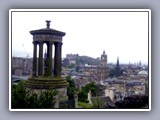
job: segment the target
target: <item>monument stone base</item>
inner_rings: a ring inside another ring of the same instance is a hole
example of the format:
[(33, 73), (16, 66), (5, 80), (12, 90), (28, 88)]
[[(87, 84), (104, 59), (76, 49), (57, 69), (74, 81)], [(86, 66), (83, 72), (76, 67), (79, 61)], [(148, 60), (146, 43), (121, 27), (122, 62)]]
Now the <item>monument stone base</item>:
[(33, 92), (38, 94), (39, 93), (42, 91), (44, 91), (48, 89), (49, 90), (55, 90), (59, 91), (58, 95), (55, 97), (59, 100), (57, 101), (63, 101), (68, 100), (67, 91), (67, 87), (68, 83), (67, 82), (64, 78), (58, 77), (57, 78), (53, 77), (47, 77), (40, 76), (36, 77), (32, 77), (27, 80), (25, 86)]

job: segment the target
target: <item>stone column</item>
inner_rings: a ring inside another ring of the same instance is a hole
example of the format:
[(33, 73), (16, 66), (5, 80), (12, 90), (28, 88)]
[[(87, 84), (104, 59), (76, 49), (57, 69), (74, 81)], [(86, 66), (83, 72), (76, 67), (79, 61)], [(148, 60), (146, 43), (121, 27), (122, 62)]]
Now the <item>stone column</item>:
[(37, 42), (33, 42), (33, 63), (32, 76), (36, 76), (37, 68)]
[(38, 70), (38, 75), (41, 76), (43, 75), (43, 42), (39, 42), (39, 57)]
[(48, 66), (48, 75), (51, 76), (52, 76), (52, 42), (49, 42), (47, 45), (47, 52)]
[(55, 44), (55, 51), (54, 64), (54, 76), (56, 77), (60, 77), (61, 75), (61, 49), (62, 43), (60, 42), (55, 42), (54, 46)]

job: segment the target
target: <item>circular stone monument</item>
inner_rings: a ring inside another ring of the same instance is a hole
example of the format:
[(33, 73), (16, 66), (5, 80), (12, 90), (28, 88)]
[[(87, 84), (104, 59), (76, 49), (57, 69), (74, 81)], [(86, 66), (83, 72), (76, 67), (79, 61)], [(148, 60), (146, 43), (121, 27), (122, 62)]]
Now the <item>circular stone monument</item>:
[[(66, 99), (68, 98), (66, 94), (67, 88), (67, 81), (63, 78), (61, 76), (61, 58), (62, 40), (63, 36), (65, 36), (65, 33), (57, 30), (53, 29), (50, 28), (50, 20), (49, 22), (47, 19), (46, 24), (47, 27), (42, 29), (30, 31), (30, 34), (33, 35), (33, 63), (32, 76), (27, 80), (26, 85), (27, 88), (32, 89), (32, 90), (37, 92), (38, 91), (49, 89), (54, 89), (59, 90), (62, 97)], [(46, 44), (47, 48), (47, 52), (45, 60), (44, 61), (43, 53), (43, 45)], [(54, 58), (54, 63), (52, 63), (52, 48), (53, 44), (55, 49)], [(39, 54), (37, 58), (37, 55), (37, 46), (39, 46)], [(52, 64), (54, 64), (54, 69), (52, 73), (52, 70)]]

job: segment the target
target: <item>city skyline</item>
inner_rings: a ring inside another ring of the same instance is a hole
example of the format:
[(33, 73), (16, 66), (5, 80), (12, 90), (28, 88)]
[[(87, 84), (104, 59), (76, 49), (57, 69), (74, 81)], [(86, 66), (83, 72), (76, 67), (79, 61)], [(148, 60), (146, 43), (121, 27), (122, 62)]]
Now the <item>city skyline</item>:
[[(51, 20), (51, 24), (50, 27), (57, 30), (65, 32), (67, 36), (64, 36), (63, 41), (62, 58), (66, 57), (66, 54), (76, 54), (88, 56), (95, 58), (100, 57), (104, 50), (107, 54), (109, 63), (116, 63), (118, 56), (121, 63), (136, 63), (140, 62), (144, 64), (148, 64), (148, 33), (148, 12), (46, 12), (25, 12), (13, 12), (12, 15), (12, 56), (19, 57), (27, 57), (28, 54), (32, 59), (33, 55), (33, 50), (32, 37), (29, 31), (43, 28), (47, 27), (46, 26), (45, 20)], [(33, 19), (27, 19), (31, 17)], [(45, 51), (45, 45), (44, 47), (44, 53)]]

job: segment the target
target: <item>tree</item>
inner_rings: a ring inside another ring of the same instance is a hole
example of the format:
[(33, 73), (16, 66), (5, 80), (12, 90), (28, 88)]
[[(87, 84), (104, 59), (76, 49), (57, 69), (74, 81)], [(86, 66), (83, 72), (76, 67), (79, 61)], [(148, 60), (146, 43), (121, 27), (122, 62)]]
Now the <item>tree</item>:
[(74, 80), (71, 79), (71, 76), (67, 76), (66, 81), (67, 79), (68, 84), (67, 91), (67, 95), (69, 99), (69, 100), (73, 100), (74, 98), (73, 97), (75, 92), (78, 92), (78, 89), (76, 88)]
[(124, 71), (123, 69), (117, 68), (113, 69), (113, 68), (109, 70), (109, 75), (108, 76), (112, 78), (113, 77), (115, 77), (122, 76), (122, 75)]
[(110, 69), (109, 71), (109, 75), (107, 76), (111, 77), (114, 77), (116, 73), (115, 69)]
[(55, 101), (55, 97), (59, 92), (56, 90), (46, 89), (48, 90), (42, 91), (39, 93), (32, 93), (29, 89), (25, 88), (25, 82), (21, 82), (17, 85), (12, 85), (12, 95), (11, 99), (12, 107), (13, 109), (22, 108), (20, 109), (29, 108), (54, 108)]
[(80, 90), (78, 97), (79, 95), (78, 99), (79, 97), (79, 101), (84, 102), (88, 102), (87, 97), (88, 97), (88, 93), (91, 89), (92, 96), (97, 96), (97, 95), (99, 91), (98, 92), (98, 87), (96, 86), (94, 82), (90, 82), (90, 83), (83, 87), (82, 86), (81, 92)]
[(83, 89), (79, 92), (78, 96), (78, 100), (82, 102), (86, 102), (87, 103), (88, 102), (87, 98), (88, 96), (88, 92)]

